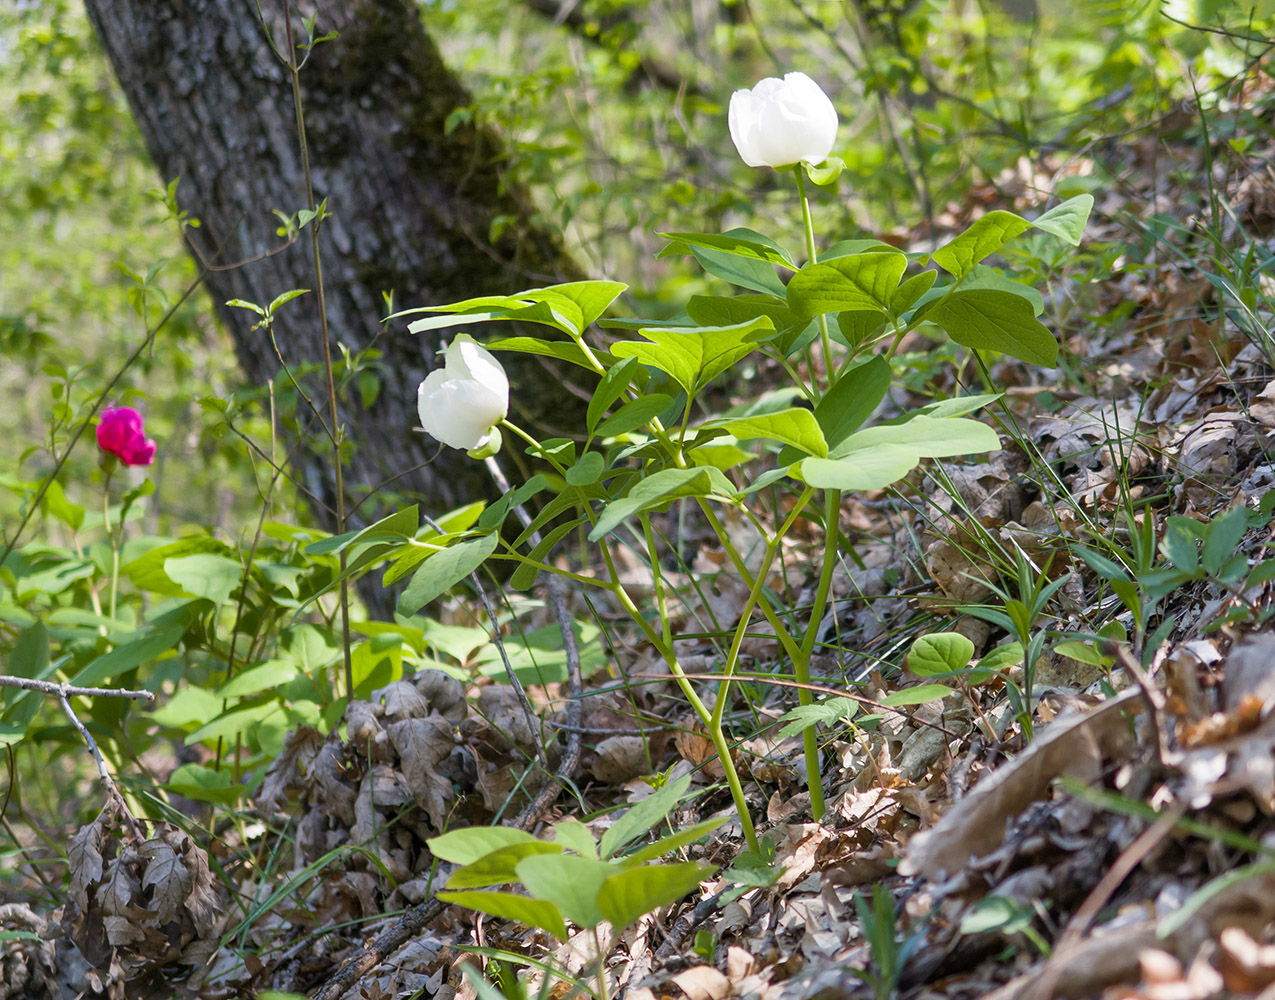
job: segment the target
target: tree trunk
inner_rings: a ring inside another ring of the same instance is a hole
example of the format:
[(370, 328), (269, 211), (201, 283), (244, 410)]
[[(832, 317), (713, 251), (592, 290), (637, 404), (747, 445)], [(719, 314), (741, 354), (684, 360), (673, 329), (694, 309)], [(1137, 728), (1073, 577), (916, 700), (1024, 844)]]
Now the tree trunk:
[[(438, 335), (410, 336), (401, 320), (382, 328), (383, 292), (393, 292), (395, 308), (442, 303), (580, 277), (557, 239), (534, 223), (528, 197), (506, 185), (497, 169), (502, 147), (491, 132), (464, 123), (447, 134), (448, 117), (472, 101), (426, 35), (412, 0), (332, 0), (321, 7), (316, 33), (338, 30), (340, 37), (317, 45), (301, 73), (302, 99), (315, 191), (333, 216), (320, 227), (323, 278), (332, 354), (340, 362), (339, 343), (355, 352), (375, 342), (380, 390), (373, 404), (365, 409), (357, 392), (343, 400), (342, 422), (352, 443), (346, 474), (347, 508), (384, 480), (428, 462), (387, 487), (436, 513), (493, 492), (481, 464), (452, 449), (443, 449), (417, 429), (416, 386), (437, 362)], [(278, 361), (266, 332), (252, 329), (258, 316), (223, 304), (236, 298), (265, 305), (287, 289), (317, 288), (308, 230), (281, 252), (274, 209), (293, 215), (307, 204), (288, 70), (272, 51), (252, 0), (86, 0), (88, 11), (164, 180), (180, 177), (179, 202), (203, 224), (190, 234), (204, 256), (222, 263), (268, 255), (243, 266), (209, 272), (207, 284), (250, 381), (282, 387)], [(515, 416), (539, 426), (579, 427), (584, 405), (536, 358), (507, 354)], [(283, 358), (292, 368), (324, 357), (314, 291), (281, 307), (275, 329)], [(330, 443), (317, 431), (301, 450), (295, 478), (327, 507), (319, 515), (332, 528), (335, 492)], [(281, 3), (263, 0), (275, 45), (287, 52)], [(326, 417), (326, 390), (321, 379), (310, 379), (306, 388)], [(294, 40), (306, 38), (294, 12)]]

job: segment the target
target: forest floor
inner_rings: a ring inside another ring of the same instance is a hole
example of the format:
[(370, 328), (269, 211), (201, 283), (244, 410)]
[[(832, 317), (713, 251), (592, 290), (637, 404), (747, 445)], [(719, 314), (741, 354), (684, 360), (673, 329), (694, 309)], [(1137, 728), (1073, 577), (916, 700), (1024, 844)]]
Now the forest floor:
[[(1263, 243), (1275, 236), (1275, 185), (1261, 137), (1239, 157), (1227, 143), (1184, 138), (1165, 129), (999, 179), (948, 211), (952, 231), (993, 207), (1034, 213), (1039, 192), (1104, 176), (1085, 245), (1077, 255), (1041, 266), (1048, 320), (1061, 337), (1065, 362), (1051, 372), (1002, 361), (990, 371), (1006, 405), (994, 412), (1004, 449), (979, 463), (935, 462), (900, 490), (847, 498), (840, 517), (847, 542), (815, 672), (834, 697), (857, 696), (859, 705), (827, 701), (819, 728), (827, 813), (815, 823), (791, 717), (792, 692), (762, 676), (785, 669), (777, 642), (759, 626), (744, 645), (753, 676), (735, 687), (728, 715), (748, 799), (774, 859), (747, 857), (737, 818), (681, 849), (718, 869), (685, 901), (653, 911), (618, 936), (605, 959), (611, 994), (635, 1000), (1098, 997), (1161, 1000), (1275, 995), (1275, 711), (1275, 635), (1268, 629), (1275, 548), (1269, 522), (1275, 496), (1275, 354)], [(421, 675), (347, 711), (348, 738), (294, 733), (257, 799), (267, 823), (224, 832), (212, 855), (252, 903), (252, 919), (209, 923), (204, 969), (166, 989), (224, 998), (273, 989), (348, 1000), (483, 995), (460, 971), (477, 947), (534, 959), (528, 995), (568, 996), (563, 973), (591, 988), (593, 935), (582, 931), (562, 945), (543, 931), (429, 901), (451, 872), (423, 847), (442, 827), (508, 820), (520, 765), (565, 717), (566, 684), (531, 689), (543, 716), (533, 728), (507, 686), (489, 683), (468, 702), (456, 683)], [(646, 774), (690, 775), (694, 794), (667, 821), (677, 831), (731, 808), (719, 765), (676, 689), (642, 646), (617, 635), (606, 668), (585, 677), (575, 791), (531, 817), (542, 827), (573, 816), (600, 837), (625, 806), (652, 794)], [(688, 672), (712, 672), (718, 652), (701, 621), (733, 622), (748, 598), (708, 539), (683, 536), (701, 587), (674, 623)], [(960, 631), (987, 660), (946, 684), (946, 697), (899, 696), (933, 680), (898, 666), (918, 635)], [(820, 554), (798, 532), (769, 584), (796, 609), (808, 604)], [(160, 995), (167, 987), (129, 978), (145, 939), (117, 947), (101, 996)], [(44, 941), (4, 940), (4, 966), (61, 962), (56, 921), (44, 922)], [(952, 365), (931, 364), (916, 344), (916, 383), (956, 391)], [(924, 250), (941, 232), (881, 235)], [(633, 591), (652, 586), (648, 571), (631, 566)], [(1025, 638), (1030, 668), (1006, 646)]]

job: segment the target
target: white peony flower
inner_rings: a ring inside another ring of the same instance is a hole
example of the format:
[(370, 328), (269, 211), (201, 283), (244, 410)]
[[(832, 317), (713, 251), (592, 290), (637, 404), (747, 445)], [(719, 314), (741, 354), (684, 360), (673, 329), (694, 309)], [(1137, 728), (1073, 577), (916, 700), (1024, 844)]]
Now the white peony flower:
[(787, 73), (782, 80), (775, 78), (764, 78), (750, 90), (738, 90), (731, 96), (728, 119), (730, 134), (743, 160), (750, 166), (784, 167), (803, 161), (813, 166), (825, 160), (831, 152), (838, 128), (837, 114), (830, 100), (816, 82), (802, 72)]
[(498, 439), (497, 424), (508, 415), (509, 383), (503, 368), (493, 355), (462, 333), (452, 340), (446, 351), (444, 367), (430, 373), (419, 386), (418, 404), (421, 423), (426, 432), (447, 446), (468, 451), (480, 450)]

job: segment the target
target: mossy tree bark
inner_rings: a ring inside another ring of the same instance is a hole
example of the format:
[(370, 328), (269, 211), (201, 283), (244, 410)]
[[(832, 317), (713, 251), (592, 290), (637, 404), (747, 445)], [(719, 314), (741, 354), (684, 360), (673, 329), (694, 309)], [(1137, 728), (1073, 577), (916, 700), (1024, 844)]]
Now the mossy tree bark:
[[(436, 513), (493, 492), (481, 465), (417, 432), (416, 386), (432, 367), (441, 336), (410, 336), (401, 320), (382, 328), (383, 292), (393, 292), (396, 308), (440, 303), (580, 277), (557, 239), (537, 224), (526, 193), (510, 187), (499, 174), (500, 142), (490, 131), (464, 124), (447, 133), (447, 116), (472, 101), (426, 34), (412, 0), (329, 0), (321, 8), (317, 32), (337, 30), (340, 37), (317, 46), (301, 74), (302, 97), (316, 197), (334, 214), (320, 229), (327, 312), (334, 359), (340, 343), (355, 351), (373, 343), (379, 352), (380, 395), (366, 408), (351, 386), (342, 416), (348, 439), (347, 508), (358, 503), (364, 491), (419, 465), (388, 488)], [(248, 377), (258, 385), (278, 376), (280, 366), (267, 334), (252, 329), (257, 316), (223, 304), (234, 298), (265, 304), (288, 289), (316, 287), (308, 233), (282, 251), (273, 208), (291, 214), (305, 207), (305, 186), (288, 71), (271, 50), (255, 4), (241, 0), (86, 0), (90, 17), (129, 101), (157, 167), (165, 181), (180, 177), (179, 202), (203, 224), (191, 234), (203, 255), (221, 263), (260, 257), (243, 266), (209, 272), (206, 282)], [(543, 427), (578, 428), (584, 405), (536, 358), (506, 355), (517, 417)], [(323, 358), (316, 297), (311, 293), (282, 306), (275, 329), (282, 355), (291, 368)], [(330, 509), (336, 507), (330, 445), (317, 433), (302, 450), (295, 478)], [(286, 47), (281, 2), (263, 0), (269, 29), (281, 50)], [(327, 405), (318, 379), (311, 382), (315, 404)], [(305, 38), (294, 12), (295, 37)], [(489, 238), (499, 218), (500, 236)]]

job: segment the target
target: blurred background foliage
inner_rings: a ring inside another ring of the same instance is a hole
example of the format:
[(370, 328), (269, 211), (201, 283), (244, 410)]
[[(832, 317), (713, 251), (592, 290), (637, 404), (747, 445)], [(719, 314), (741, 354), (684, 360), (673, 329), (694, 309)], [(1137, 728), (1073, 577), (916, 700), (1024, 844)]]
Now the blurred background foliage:
[[(1266, 24), (1230, 0), (1040, 2), (1028, 0), (861, 0), (422, 0), (423, 23), (472, 92), (474, 103), (452, 116), (488, 121), (505, 137), (505, 174), (533, 191), (544, 220), (561, 230), (587, 273), (630, 283), (629, 308), (668, 313), (710, 280), (675, 260), (659, 260), (657, 231), (714, 231), (742, 225), (773, 232), (793, 216), (787, 184), (770, 170), (750, 170), (737, 159), (727, 133), (725, 107), (732, 90), (798, 68), (827, 88), (843, 119), (837, 149), (848, 165), (836, 189), (817, 198), (817, 228), (902, 239), (923, 237), (974, 204), (995, 202), (1002, 184), (1038, 186), (1078, 153), (1093, 155), (1093, 170), (1063, 177), (1052, 194), (1107, 187), (1100, 154), (1107, 139), (1145, 128), (1152, 137), (1197, 119), (1173, 112), (1194, 95), (1221, 123), (1243, 109), (1237, 83), (1269, 47)], [(80, 408), (197, 276), (162, 195), (171, 178), (155, 177), (132, 119), (79, 4), (68, 0), (21, 0), (0, 10), (0, 382), (7, 404), (0, 412), (0, 486), (31, 482), (50, 469)], [(127, 373), (111, 401), (142, 405), (161, 452), (151, 471), (158, 490), (145, 529), (170, 533), (191, 522), (237, 538), (253, 519), (265, 476), (216, 410), (198, 405), (201, 398), (261, 393), (261, 387), (242, 386), (228, 340), (218, 329), (208, 301), (198, 291), (179, 306), (144, 359)], [(67, 484), (95, 475), (93, 450), (83, 448), (66, 469)], [(0, 492), (0, 517), (10, 521), (20, 503), (17, 489)], [(269, 446), (265, 415), (243, 428)], [(285, 507), (296, 499), (281, 491), (273, 501)]]

